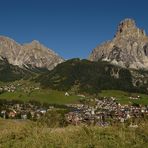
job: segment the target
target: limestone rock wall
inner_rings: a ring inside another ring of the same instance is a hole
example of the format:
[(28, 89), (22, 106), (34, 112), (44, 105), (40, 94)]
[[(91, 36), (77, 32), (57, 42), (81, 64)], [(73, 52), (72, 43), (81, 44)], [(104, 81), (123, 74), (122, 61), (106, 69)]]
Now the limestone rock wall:
[(117, 29), (117, 31), (114, 38), (110, 41), (108, 41), (97, 47), (93, 50), (89, 57), (89, 60), (94, 61), (102, 60), (111, 62), (113, 64), (128, 68), (139, 69), (148, 69), (148, 38), (144, 30), (137, 28), (137, 27), (134, 20), (130, 19), (126, 19), (122, 21), (121, 21)]
[(27, 44), (21, 45), (8, 37), (0, 36), (0, 57), (5, 58), (7, 59), (9, 63), (13, 65), (17, 65), (22, 68), (23, 67), (31, 67), (31, 68), (35, 67), (42, 68), (46, 68), (50, 70), (52, 69), (58, 64), (64, 61), (63, 58), (62, 58), (53, 51), (50, 49), (49, 49), (37, 41), (32, 41), (32, 42)]

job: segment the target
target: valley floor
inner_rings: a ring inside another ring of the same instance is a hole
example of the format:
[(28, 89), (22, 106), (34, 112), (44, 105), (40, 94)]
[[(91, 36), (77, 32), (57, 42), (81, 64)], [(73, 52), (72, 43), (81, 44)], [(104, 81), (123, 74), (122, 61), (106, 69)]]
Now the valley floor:
[(0, 128), (1, 132), (0, 137), (0, 147), (3, 148), (58, 148), (70, 148), (68, 147), (75, 148), (132, 148), (130, 147), (139, 148), (144, 148), (148, 147), (148, 122), (146, 121), (140, 124), (141, 125), (137, 128), (126, 127), (123, 125), (118, 125), (110, 127), (104, 127), (106, 128), (101, 127), (93, 126), (86, 127), (88, 126), (70, 126), (63, 128), (52, 128), (52, 129), (42, 125), (29, 121), (10, 120), (6, 120), (0, 119)]
[[(144, 120), (138, 120), (138, 126), (134, 126), (130, 127), (129, 125), (122, 123), (116, 123), (111, 126), (107, 126), (103, 127), (95, 125), (96, 126), (89, 126), (80, 124), (79, 126), (70, 125), (66, 127), (58, 128), (59, 127), (54, 125), (58, 124), (55, 120), (60, 118), (59, 114), (54, 114), (58, 116), (48, 116), (55, 122), (49, 122), (49, 126), (43, 122), (34, 122), (30, 120), (20, 120), (12, 119), (14, 120), (6, 119), (0, 119), (0, 148), (61, 148), (132, 148), (130, 147), (139, 148), (148, 148), (148, 118), (141, 118)], [(38, 101), (42, 103), (57, 104), (63, 105), (64, 104), (71, 104), (78, 105), (80, 98), (84, 95), (72, 95), (68, 92), (71, 95), (67, 96), (65, 92), (56, 91), (52, 90), (48, 90), (36, 89), (27, 91), (24, 92), (24, 88), (21, 90), (19, 86), (16, 90), (8, 92), (7, 91), (0, 94), (0, 99), (13, 100), (19, 100), (25, 102), (30, 101), (28, 100)], [(143, 94), (130, 93), (121, 91), (113, 90), (104, 90), (98, 95), (102, 98), (115, 98), (120, 105), (131, 104), (141, 104), (147, 106), (148, 104), (148, 96)], [(6, 87), (8, 90), (14, 87)], [(85, 102), (87, 98), (84, 97), (83, 100)], [(108, 105), (108, 100), (105, 104), (105, 106)], [(28, 90), (29, 86), (25, 86)], [(92, 96), (88, 96), (91, 100)], [(52, 126), (54, 128), (48, 128)], [(48, 121), (49, 118), (45, 119)]]

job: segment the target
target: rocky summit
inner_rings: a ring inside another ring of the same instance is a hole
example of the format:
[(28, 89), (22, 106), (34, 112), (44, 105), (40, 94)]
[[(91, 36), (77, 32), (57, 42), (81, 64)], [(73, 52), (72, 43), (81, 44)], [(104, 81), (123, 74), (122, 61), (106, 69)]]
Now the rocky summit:
[(30, 43), (22, 45), (11, 39), (7, 37), (1, 36), (0, 37), (0, 59), (6, 58), (10, 64), (20, 66), (18, 67), (24, 68), (22, 67), (33, 68), (46, 68), (50, 70), (52, 69), (58, 64), (64, 61), (63, 59), (54, 52), (43, 45), (37, 41), (33, 41)]
[(137, 28), (137, 27), (134, 20), (130, 19), (126, 19), (122, 21), (121, 21), (117, 29), (117, 31), (114, 37), (111, 41), (108, 41), (99, 46), (94, 49), (89, 57), (89, 60), (94, 61), (102, 60), (104, 61), (108, 61), (113, 64), (118, 65), (122, 67), (134, 69), (148, 69), (148, 37), (145, 32), (144, 30)]

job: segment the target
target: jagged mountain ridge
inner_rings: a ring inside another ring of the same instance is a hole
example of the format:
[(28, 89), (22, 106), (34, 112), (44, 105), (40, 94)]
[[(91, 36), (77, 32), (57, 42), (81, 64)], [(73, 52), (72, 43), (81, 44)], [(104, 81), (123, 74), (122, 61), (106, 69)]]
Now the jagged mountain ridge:
[(24, 44), (22, 45), (11, 39), (7, 37), (1, 36), (0, 37), (0, 55), (1, 59), (4, 58), (6, 58), (10, 64), (15, 65), (16, 65), (22, 68), (27, 67), (33, 68), (35, 67), (42, 68), (46, 68), (49, 70), (53, 69), (56, 65), (64, 61), (64, 59), (57, 55), (55, 52), (48, 48), (43, 45), (37, 41), (35, 41), (35, 40), (30, 43)]
[(148, 69), (148, 36), (146, 36), (146, 34), (144, 30), (137, 28), (137, 27), (134, 20), (130, 19), (126, 19), (122, 21), (121, 21), (118, 27), (117, 32), (114, 38), (110, 41), (108, 41), (97, 47), (93, 50), (88, 59), (92, 61), (96, 61), (100, 60), (107, 61), (113, 64), (128, 68), (135, 69)]

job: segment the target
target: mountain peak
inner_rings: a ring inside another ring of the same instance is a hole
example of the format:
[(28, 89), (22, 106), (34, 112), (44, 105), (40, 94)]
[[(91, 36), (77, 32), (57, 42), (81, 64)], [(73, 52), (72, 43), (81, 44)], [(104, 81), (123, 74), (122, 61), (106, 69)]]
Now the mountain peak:
[(122, 67), (138, 69), (142, 68), (144, 69), (148, 69), (148, 37), (147, 37), (145, 32), (143, 29), (139, 29), (136, 25), (135, 21), (132, 19), (126, 19), (122, 21), (119, 23), (118, 28), (114, 38), (110, 41), (103, 44), (95, 48), (89, 58), (89, 60), (93, 61), (104, 60), (108, 61), (113, 64), (118, 65)]
[(141, 37), (145, 37), (146, 35), (145, 31), (143, 29), (139, 29), (136, 25), (135, 20), (128, 18), (127, 18), (123, 20), (119, 23), (116, 35), (114, 36), (117, 37), (125, 37), (123, 38), (134, 37), (136, 38), (139, 37), (137, 38)]
[(39, 44), (41, 43), (37, 40), (34, 40), (30, 43), (33, 44)]
[(16, 42), (8, 37), (0, 36), (0, 57), (6, 58), (10, 64), (15, 65), (16, 65), (22, 68), (25, 66), (27, 66), (31, 68), (33, 67), (42, 68), (46, 68), (50, 70), (52, 69), (58, 64), (64, 61), (61, 57), (56, 54), (55, 52), (41, 44), (39, 41), (35, 40), (34, 40), (30, 43), (25, 44), (21, 45)]
[(126, 28), (124, 29), (129, 28), (135, 28), (136, 26), (135, 20), (133, 19), (127, 18), (123, 20), (122, 20), (119, 25), (120, 30), (121, 29), (123, 29)]
[(30, 43), (26, 43), (22, 46), (32, 49), (39, 49), (44, 48), (42, 44), (38, 41), (36, 40), (31, 41)]

